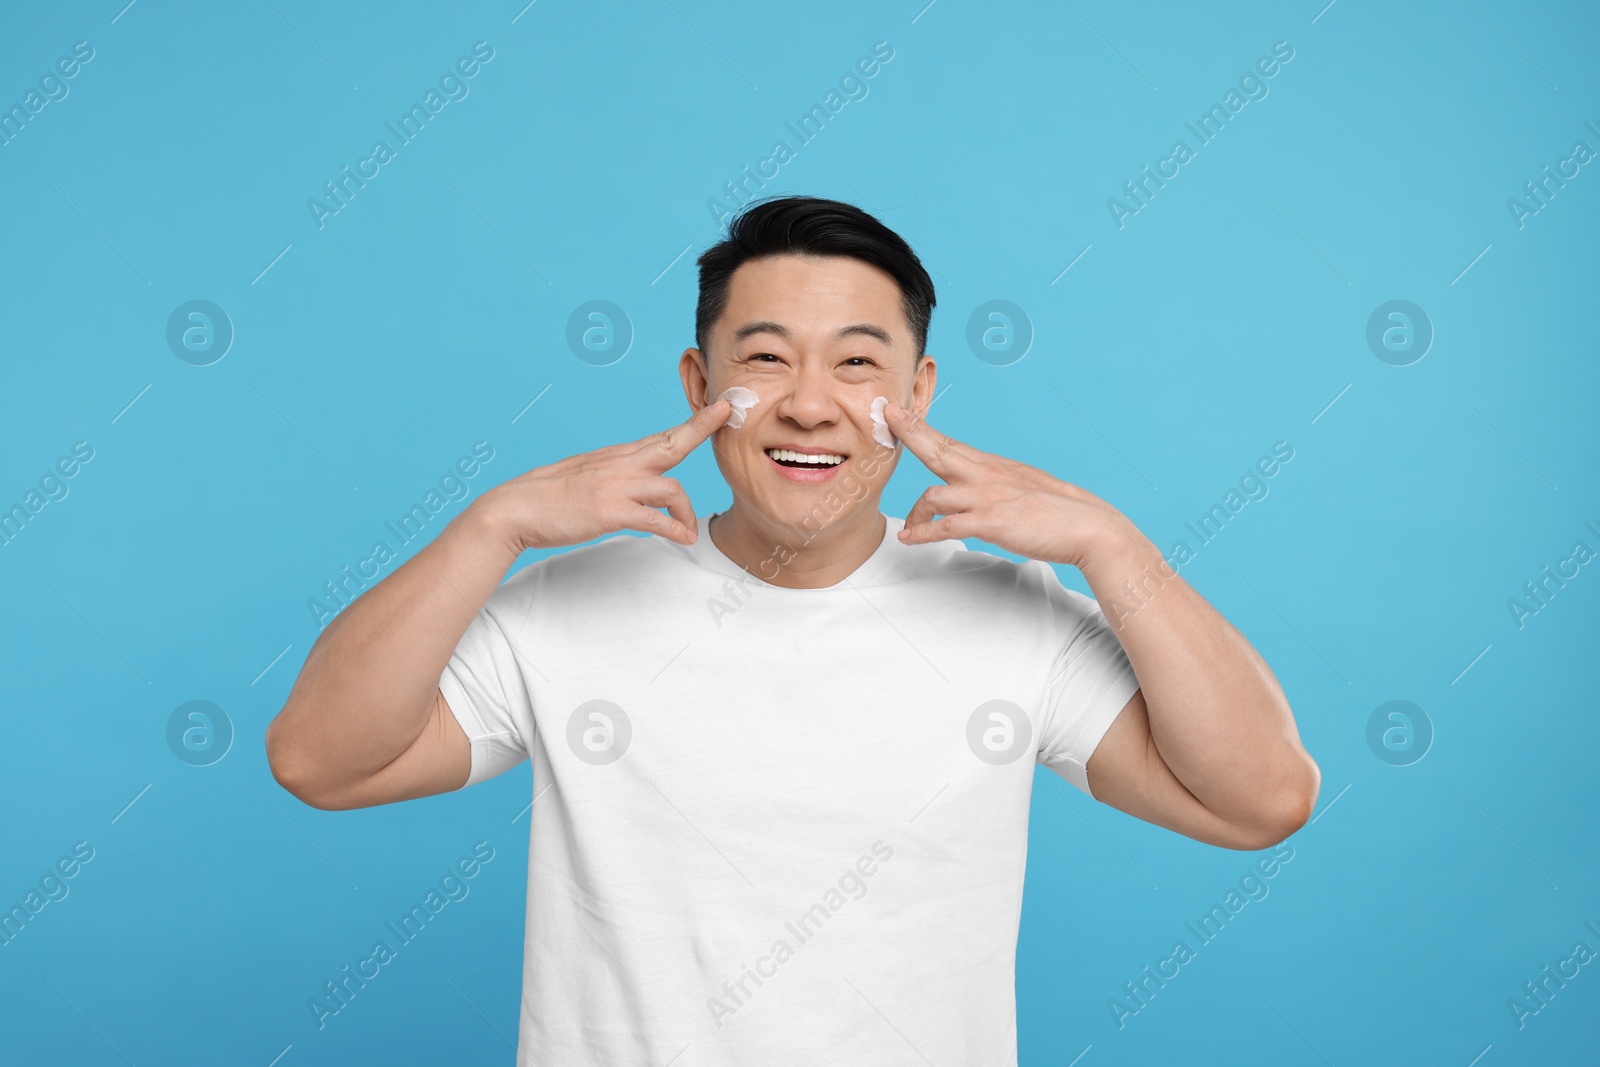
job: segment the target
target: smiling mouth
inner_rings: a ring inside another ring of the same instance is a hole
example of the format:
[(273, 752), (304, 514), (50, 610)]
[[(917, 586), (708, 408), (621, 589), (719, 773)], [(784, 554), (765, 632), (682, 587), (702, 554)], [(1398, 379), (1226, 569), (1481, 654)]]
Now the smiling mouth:
[(847, 457), (841, 454), (831, 453), (808, 454), (780, 448), (769, 448), (764, 450), (766, 455), (781, 466), (798, 469), (815, 470), (835, 467), (843, 463)]

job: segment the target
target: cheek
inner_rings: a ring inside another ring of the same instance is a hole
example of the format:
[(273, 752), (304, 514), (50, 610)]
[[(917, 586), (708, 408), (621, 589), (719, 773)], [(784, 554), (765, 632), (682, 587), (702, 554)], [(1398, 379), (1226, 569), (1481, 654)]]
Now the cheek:
[(856, 474), (865, 481), (875, 486), (881, 486), (887, 483), (895, 468), (898, 458), (898, 453), (887, 455), (871, 453), (852, 461), (856, 466)]
[(733, 469), (750, 469), (767, 459), (757, 443), (761, 438), (753, 431), (752, 423), (747, 421), (744, 427), (736, 429), (724, 427), (714, 432), (711, 439), (719, 463), (726, 463)]

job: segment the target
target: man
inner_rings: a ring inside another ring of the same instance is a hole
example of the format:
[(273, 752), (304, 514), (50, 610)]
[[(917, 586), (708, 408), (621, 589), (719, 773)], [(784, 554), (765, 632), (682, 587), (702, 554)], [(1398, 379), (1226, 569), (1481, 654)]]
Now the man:
[[(274, 776), (297, 797), (321, 809), (350, 809), (465, 788), (532, 758), (534, 794), (519, 1055), (536, 1064), (906, 1063), (1015, 1064), (1014, 964), (1034, 763), (1042, 762), (1090, 796), (1134, 816), (1228, 849), (1265, 849), (1305, 824), (1320, 784), (1277, 681), (1251, 645), (1170, 569), (1149, 540), (1109, 503), (1046, 473), (945, 437), (922, 418), (935, 394), (936, 364), (924, 351), (935, 292), (905, 241), (859, 208), (812, 197), (752, 203), (702, 258), (695, 344), (679, 360), (690, 420), (654, 436), (541, 466), (484, 493), (423, 550), (339, 615), (320, 637), (266, 741)], [(709, 437), (734, 501), (703, 523), (669, 470)], [(904, 444), (940, 478), (901, 521), (877, 509)], [(596, 541), (540, 560), (496, 587), (521, 552)], [(1077, 566), (1098, 600), (1064, 588), (1050, 564)], [(966, 548), (960, 538), (980, 538), (1028, 559), (1023, 563)]]

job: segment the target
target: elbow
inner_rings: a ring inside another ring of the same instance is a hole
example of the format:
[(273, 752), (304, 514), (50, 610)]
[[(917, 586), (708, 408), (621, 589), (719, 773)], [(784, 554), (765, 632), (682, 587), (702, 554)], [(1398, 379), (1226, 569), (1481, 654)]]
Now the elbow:
[(295, 756), (292, 749), (284, 740), (280, 717), (275, 719), (267, 728), (264, 742), (268, 765), (274, 779), (281, 788), (308, 806), (322, 810), (332, 810), (312, 789), (304, 772), (303, 762)]
[(1315, 810), (1320, 792), (1321, 779), (1320, 768), (1309, 755), (1302, 752), (1298, 778), (1288, 792), (1289, 818), (1289, 828), (1283, 837), (1289, 836), (1304, 826), (1311, 818)]
[(1303, 755), (1286, 782), (1272, 791), (1269, 801), (1264, 803), (1258, 819), (1251, 826), (1238, 828), (1237, 837), (1227, 846), (1242, 851), (1258, 851), (1273, 847), (1290, 837), (1308, 823), (1314, 813), (1320, 790), (1320, 769), (1308, 755)]
[(264, 744), (269, 769), (276, 783), (287, 792), (303, 800), (302, 792), (301, 777), (285, 747), (278, 719), (274, 719), (266, 731)]
[(1297, 832), (1306, 825), (1314, 813), (1320, 790), (1320, 768), (1309, 756), (1303, 754), (1288, 783), (1280, 787), (1268, 812), (1265, 826), (1253, 848), (1258, 850), (1275, 846)]

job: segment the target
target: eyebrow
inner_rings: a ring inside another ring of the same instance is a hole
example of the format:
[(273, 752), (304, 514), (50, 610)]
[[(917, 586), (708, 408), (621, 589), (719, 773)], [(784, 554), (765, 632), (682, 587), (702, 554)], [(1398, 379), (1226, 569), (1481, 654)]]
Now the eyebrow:
[[(734, 335), (735, 342), (741, 342), (748, 337), (758, 333), (770, 333), (787, 340), (793, 340), (790, 331), (781, 324), (766, 319), (747, 323), (737, 329)], [(886, 346), (893, 347), (893, 341), (889, 333), (881, 327), (871, 323), (857, 323), (842, 327), (836, 332), (836, 337), (863, 336), (877, 339)]]

